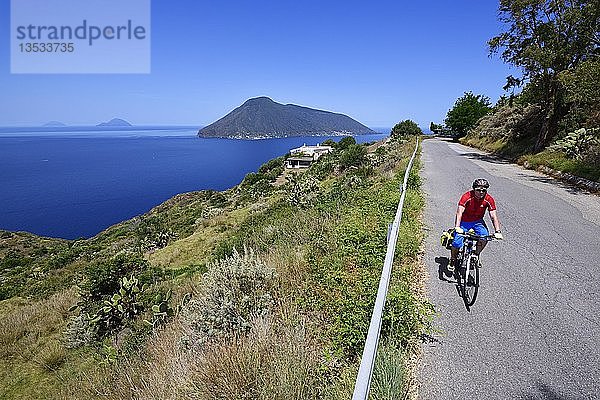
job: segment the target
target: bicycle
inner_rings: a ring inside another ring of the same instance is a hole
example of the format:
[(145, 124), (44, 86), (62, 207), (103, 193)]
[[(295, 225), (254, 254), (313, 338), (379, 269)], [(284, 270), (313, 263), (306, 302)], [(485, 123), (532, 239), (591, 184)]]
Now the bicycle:
[(457, 257), (455, 274), (458, 282), (458, 289), (468, 311), (473, 304), (477, 297), (479, 286), (479, 272), (481, 265), (478, 254), (473, 254), (478, 240), (484, 240), (489, 241), (494, 240), (494, 235), (482, 236), (478, 236), (471, 230), (461, 234), (456, 232), (453, 234), (463, 236), (465, 239), (464, 244), (460, 250)]

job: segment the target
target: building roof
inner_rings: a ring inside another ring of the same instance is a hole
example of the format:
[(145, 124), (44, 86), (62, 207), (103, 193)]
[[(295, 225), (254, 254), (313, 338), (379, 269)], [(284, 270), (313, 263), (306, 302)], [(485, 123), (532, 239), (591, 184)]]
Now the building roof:
[(334, 149), (330, 146), (322, 146), (318, 144), (314, 146), (307, 146), (305, 143), (304, 145), (298, 148), (292, 149), (291, 148), (290, 153), (303, 152), (312, 153), (316, 151), (330, 151)]
[(308, 161), (312, 162), (314, 160), (313, 157), (303, 156), (299, 156), (297, 157), (289, 157), (285, 160), (290, 161)]

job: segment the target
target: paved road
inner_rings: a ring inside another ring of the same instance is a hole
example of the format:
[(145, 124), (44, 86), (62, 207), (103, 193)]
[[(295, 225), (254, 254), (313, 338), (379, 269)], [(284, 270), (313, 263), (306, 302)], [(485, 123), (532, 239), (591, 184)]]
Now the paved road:
[[(425, 259), (429, 275), (427, 289), (438, 313), (434, 323), (437, 330), (433, 342), (424, 345), (423, 362), (418, 373), (420, 385), (419, 399), (550, 399), (555, 400), (600, 399), (600, 198), (569, 187), (545, 176), (493, 158), (471, 148), (438, 139), (423, 141), (422, 174), (427, 199), (425, 222), (428, 230)], [(454, 284), (446, 281), (446, 275), (439, 270), (446, 268), (448, 252), (440, 246), (439, 239), (442, 230), (453, 226), (453, 218), (459, 196), (470, 187), (471, 182), (478, 177), (487, 178), (491, 184), (490, 193), (496, 198), (505, 241), (489, 243), (482, 255), (481, 287), (476, 304), (467, 312)]]

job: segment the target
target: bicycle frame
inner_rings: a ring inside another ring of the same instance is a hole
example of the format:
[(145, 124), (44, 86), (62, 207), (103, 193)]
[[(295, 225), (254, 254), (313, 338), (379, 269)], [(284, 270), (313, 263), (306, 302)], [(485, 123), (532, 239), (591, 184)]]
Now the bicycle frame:
[(480, 265), (478, 255), (474, 253), (478, 240), (483, 240), (490, 241), (494, 239), (493, 235), (485, 236), (479, 236), (469, 231), (463, 234), (457, 233), (454, 234), (464, 237), (465, 241), (458, 255), (457, 266), (458, 266), (457, 275), (459, 291), (467, 309), (470, 310), (476, 299), (479, 287), (479, 269)]

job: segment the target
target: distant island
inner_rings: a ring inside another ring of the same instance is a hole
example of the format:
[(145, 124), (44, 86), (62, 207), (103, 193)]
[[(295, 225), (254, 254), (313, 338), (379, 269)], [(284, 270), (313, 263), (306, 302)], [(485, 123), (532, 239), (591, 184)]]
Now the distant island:
[(226, 138), (249, 139), (270, 138), (300, 136), (333, 136), (367, 134), (375, 133), (372, 129), (345, 115), (291, 104), (280, 104), (267, 97), (258, 97), (250, 99), (217, 121), (199, 130), (198, 136), (206, 138)]
[(66, 127), (67, 125), (61, 122), (57, 121), (51, 121), (43, 125), (43, 127)]
[(114, 118), (110, 120), (110, 121), (97, 124), (96, 126), (101, 127), (116, 127), (133, 126), (129, 122), (122, 119), (116, 118)]

